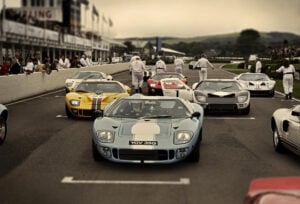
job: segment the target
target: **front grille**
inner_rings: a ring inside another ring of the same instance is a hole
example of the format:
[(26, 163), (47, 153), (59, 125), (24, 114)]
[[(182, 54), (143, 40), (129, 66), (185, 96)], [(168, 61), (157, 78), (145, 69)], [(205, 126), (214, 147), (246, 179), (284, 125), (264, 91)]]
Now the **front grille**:
[(235, 111), (237, 110), (237, 106), (234, 104), (209, 104), (206, 108), (207, 110), (211, 110), (220, 112)]
[(113, 155), (116, 159), (125, 160), (166, 160), (173, 159), (175, 154), (174, 150), (144, 150), (124, 149), (113, 149)]

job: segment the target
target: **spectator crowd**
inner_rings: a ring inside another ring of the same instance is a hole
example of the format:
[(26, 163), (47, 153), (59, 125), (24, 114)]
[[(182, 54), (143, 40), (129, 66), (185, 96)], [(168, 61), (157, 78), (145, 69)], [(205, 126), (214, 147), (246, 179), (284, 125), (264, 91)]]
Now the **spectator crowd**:
[(78, 68), (91, 66), (94, 64), (91, 59), (91, 56), (87, 56), (83, 54), (80, 58), (77, 54), (71, 58), (67, 57), (68, 56), (61, 55), (59, 59), (52, 59), (48, 56), (45, 57), (42, 61), (37, 57), (28, 57), (25, 61), (21, 56), (18, 52), (17, 52), (13, 58), (9, 57), (3, 57), (3, 63), (0, 67), (0, 75), (18, 74), (23, 73), (30, 74), (34, 72), (44, 71), (43, 70), (45, 66), (50, 66), (52, 70), (56, 70), (72, 68)]

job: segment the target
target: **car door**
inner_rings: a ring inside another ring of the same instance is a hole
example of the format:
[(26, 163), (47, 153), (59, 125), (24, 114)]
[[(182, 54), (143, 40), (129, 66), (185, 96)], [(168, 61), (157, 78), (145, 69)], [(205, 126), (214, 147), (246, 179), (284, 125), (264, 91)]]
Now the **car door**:
[(290, 116), (289, 117), (288, 134), (288, 140), (292, 142), (293, 144), (297, 145), (300, 150), (300, 112), (296, 112), (292, 111)]
[(175, 78), (171, 78), (173, 79), (162, 79), (161, 82), (162, 89), (164, 97), (165, 96), (171, 96), (178, 97), (191, 101), (193, 101), (193, 92), (191, 88), (179, 79)]

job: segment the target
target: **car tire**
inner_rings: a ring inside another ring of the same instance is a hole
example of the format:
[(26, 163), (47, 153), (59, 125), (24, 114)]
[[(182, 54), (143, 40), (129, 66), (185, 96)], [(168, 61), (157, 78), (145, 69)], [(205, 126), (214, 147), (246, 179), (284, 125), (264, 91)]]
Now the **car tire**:
[(194, 148), (190, 154), (186, 159), (186, 161), (190, 162), (195, 163), (199, 162), (200, 158), (200, 145), (202, 138), (202, 132), (201, 130), (201, 135), (199, 135), (199, 137), (196, 143)]
[(275, 127), (273, 129), (273, 144), (275, 151), (279, 153), (283, 153), (284, 152), (284, 148), (282, 143), (280, 139), (280, 136), (278, 132), (277, 126), (275, 124)]
[(70, 112), (66, 104), (65, 106), (65, 111), (68, 118), (74, 118), (73, 114)]
[(104, 159), (100, 154), (98, 151), (97, 147), (96, 146), (96, 145), (92, 139), (92, 149), (93, 157), (94, 161), (103, 161)]
[(7, 130), (7, 122), (1, 115), (0, 118), (0, 145), (3, 144), (6, 138)]
[(250, 103), (247, 108), (246, 108), (241, 111), (243, 115), (248, 115), (250, 112)]

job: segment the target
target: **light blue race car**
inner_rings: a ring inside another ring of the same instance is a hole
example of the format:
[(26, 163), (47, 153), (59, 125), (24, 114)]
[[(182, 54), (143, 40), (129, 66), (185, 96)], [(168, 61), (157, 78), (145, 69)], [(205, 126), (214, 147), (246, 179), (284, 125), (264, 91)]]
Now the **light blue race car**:
[(7, 132), (7, 124), (8, 114), (8, 110), (4, 105), (0, 104), (0, 145), (5, 141)]
[(94, 120), (92, 143), (94, 159), (97, 161), (105, 159), (115, 162), (136, 163), (173, 163), (183, 160), (187, 160), (193, 162), (198, 162), (200, 153), (200, 144), (202, 139), (203, 109), (200, 105), (185, 100), (177, 97), (155, 96), (145, 96), (140, 94), (136, 94), (115, 101), (106, 107), (102, 115)]

